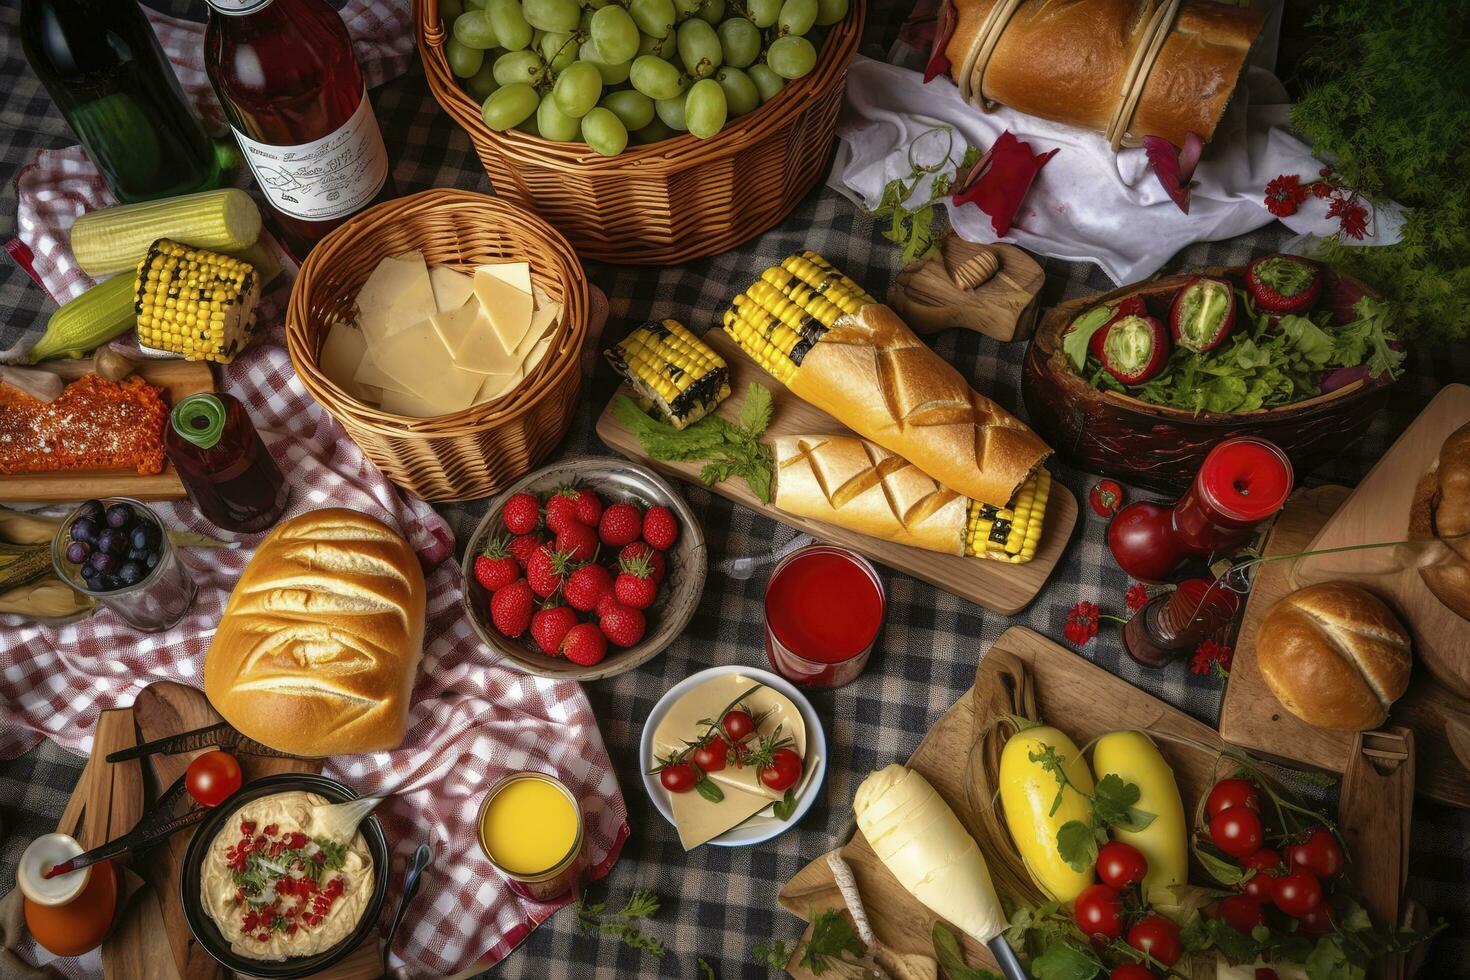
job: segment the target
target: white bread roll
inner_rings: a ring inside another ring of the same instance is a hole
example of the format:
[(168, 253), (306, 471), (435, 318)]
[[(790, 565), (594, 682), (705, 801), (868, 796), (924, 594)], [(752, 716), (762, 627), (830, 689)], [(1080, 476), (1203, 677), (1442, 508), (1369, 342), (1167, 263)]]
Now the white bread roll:
[(423, 647), (425, 584), (417, 556), (405, 540), (382, 522), (351, 510), (336, 508), (311, 511), (280, 524), (260, 545), (232, 593), (205, 662), (204, 687), (209, 700), (225, 719), (247, 736), (284, 752), (311, 757), (394, 749), (403, 741), (407, 711)]
[(1408, 687), (1412, 663), (1410, 635), (1387, 606), (1370, 592), (1344, 581), (1313, 585), (1281, 598), (1268, 612), (1258, 631), (1256, 663), (1269, 688), (1288, 711), (1310, 724), (1323, 728), (1356, 731), (1378, 728), (1387, 719), (1389, 708)]
[(899, 544), (955, 555), (964, 555), (968, 500), (941, 485), (907, 461), (873, 443), (855, 437), (827, 435), (778, 436), (773, 443), (776, 474), (775, 506), (782, 511), (832, 524)]

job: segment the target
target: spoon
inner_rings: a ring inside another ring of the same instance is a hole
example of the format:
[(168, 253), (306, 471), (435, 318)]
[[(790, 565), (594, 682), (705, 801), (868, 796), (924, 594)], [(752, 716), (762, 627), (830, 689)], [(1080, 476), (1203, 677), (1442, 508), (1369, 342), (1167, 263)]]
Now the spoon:
[(316, 836), (321, 836), (341, 843), (350, 844), (354, 838), (358, 825), (391, 794), (362, 798), (341, 803), (312, 806), (310, 816), (310, 824)]
[(383, 951), (383, 975), (388, 975), (388, 963), (393, 941), (409, 905), (419, 889), (422, 873), (432, 863), (433, 853), (430, 844), (426, 841), (418, 846), (410, 863), (406, 870), (403, 892), (392, 920)]

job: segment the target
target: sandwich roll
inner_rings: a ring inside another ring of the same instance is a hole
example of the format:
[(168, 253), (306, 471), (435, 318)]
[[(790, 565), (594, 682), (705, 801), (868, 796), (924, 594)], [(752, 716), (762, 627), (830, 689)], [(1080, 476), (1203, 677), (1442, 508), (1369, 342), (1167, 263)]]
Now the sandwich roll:
[(1421, 578), (1440, 601), (1464, 619), (1470, 620), (1470, 424), (1466, 424), (1449, 436), (1443, 444), (1439, 454), (1417, 487), (1410, 514), (1410, 537), (1419, 540), (1442, 539), (1448, 552), (1440, 561), (1420, 569)]
[(342, 508), (311, 511), (280, 524), (259, 546), (230, 597), (204, 664), (204, 690), (215, 709), (240, 732), (278, 750), (309, 757), (395, 749), (402, 741), (411, 694), (422, 654), (426, 587), (416, 553), (399, 534), (372, 517)]
[(1277, 601), (1262, 622), (1257, 635), (1257, 666), (1268, 687), (1287, 710), (1309, 724), (1330, 729), (1361, 731), (1378, 728), (1387, 720), (1389, 708), (1407, 689), (1412, 663), (1410, 635), (1384, 602), (1364, 589), (1346, 582), (1330, 582), (1305, 587)]

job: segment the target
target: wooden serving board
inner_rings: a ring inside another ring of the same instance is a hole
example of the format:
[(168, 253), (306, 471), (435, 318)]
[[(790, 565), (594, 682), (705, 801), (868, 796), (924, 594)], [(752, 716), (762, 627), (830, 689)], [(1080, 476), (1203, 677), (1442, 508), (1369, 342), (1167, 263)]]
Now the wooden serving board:
[[(755, 497), (741, 479), (729, 479), (709, 488), (737, 503), (794, 528), (842, 546), (999, 613), (1013, 616), (1033, 600), (1058, 562), (1077, 520), (1077, 502), (1069, 490), (1057, 480), (1052, 481), (1042, 538), (1032, 562), (1017, 564), (932, 552), (891, 543), (884, 540), (782, 512)], [(758, 367), (721, 329), (710, 329), (703, 338), (729, 365), (732, 394), (716, 411), (734, 422), (751, 381), (760, 383), (771, 391), (775, 410), (766, 435), (837, 433), (852, 434), (837, 421), (796, 396)], [(610, 401), (597, 421), (596, 434), (610, 447), (665, 474), (700, 485), (700, 463), (677, 463), (653, 459), (643, 449), (636, 437), (614, 417)], [(618, 393), (632, 397), (631, 389), (624, 385)]]
[[(1224, 695), (1218, 731), (1226, 741), (1263, 754), (1342, 773), (1354, 757), (1356, 733), (1323, 729), (1307, 724), (1284, 709), (1266, 685), (1256, 663), (1256, 640), (1262, 620), (1275, 601), (1295, 590), (1289, 579), (1288, 561), (1259, 565), (1236, 640), (1233, 665)], [(1390, 724), (1413, 730), (1418, 748), (1416, 787), (1421, 795), (1456, 806), (1470, 808), (1470, 706), (1434, 682), (1421, 665), (1416, 664), (1408, 692), (1390, 710)], [(1264, 555), (1289, 554), (1305, 550), (1332, 516), (1339, 511), (1352, 492), (1343, 487), (1326, 486), (1296, 493), (1289, 501), (1270, 533), (1263, 551)], [(1463, 623), (1449, 638), (1463, 643), (1469, 627)]]
[[(33, 474), (0, 475), (0, 500), (7, 502), (42, 502), (79, 501), (94, 497), (126, 496), (145, 501), (182, 499), (187, 495), (172, 462), (165, 460), (163, 471), (153, 475), (140, 475), (134, 470), (67, 471)], [(187, 395), (214, 390), (214, 378), (209, 363), (169, 359), (140, 361), (135, 372), (149, 383), (164, 388), (166, 403), (172, 406)]]
[[(981, 333), (1001, 342), (1027, 341), (1034, 331), (1039, 308), (1036, 298), (1046, 279), (1042, 268), (1031, 255), (1020, 248), (1006, 243), (978, 244), (963, 240), (951, 228), (944, 237), (938, 254), (902, 269), (888, 292), (887, 301), (918, 334), (925, 335), (956, 327)], [(985, 253), (995, 256), (996, 273), (973, 288), (963, 285), (964, 278)]]
[[(973, 799), (970, 772), (971, 749), (980, 730), (998, 716), (1018, 710), (1033, 695), (1038, 717), (1064, 730), (1080, 747), (1107, 732), (1126, 726), (1192, 741), (1198, 748), (1159, 738), (1154, 739), (1178, 781), (1187, 816), (1193, 814), (1200, 799), (1223, 773), (1216, 754), (1227, 746), (1211, 728), (1024, 627), (1011, 627), (981, 660), (974, 686), (938, 720), (906, 764), (926, 777), (988, 853), (996, 848), (976, 814), (994, 801)], [(1403, 868), (1408, 851), (1407, 795), (1400, 788), (1414, 776), (1411, 764), (1387, 764), (1371, 778), (1356, 778), (1352, 799), (1341, 800), (1342, 827), (1351, 836), (1363, 830), (1359, 814), (1371, 811), (1375, 829), (1392, 828), (1394, 833), (1372, 838), (1369, 847), (1386, 852), (1385, 861), (1357, 867), (1356, 885), (1366, 894), (1375, 896), (1375, 912), (1384, 919), (1398, 920)], [(884, 866), (859, 831), (839, 850), (853, 871), (877, 940), (887, 949), (906, 956), (932, 956), (931, 931), (936, 916), (915, 900)], [(845, 907), (824, 855), (807, 865), (781, 890), (778, 899), (782, 907), (804, 919), (820, 909)], [(968, 964), (998, 968), (987, 949), (962, 937)], [(1214, 965), (1199, 964), (1189, 975), (1201, 979), (1215, 976)], [(812, 977), (794, 959), (787, 970), (802, 980)], [(1380, 978), (1397, 977), (1395, 965), (1384, 963)], [(1208, 880), (1194, 867), (1191, 881)]]

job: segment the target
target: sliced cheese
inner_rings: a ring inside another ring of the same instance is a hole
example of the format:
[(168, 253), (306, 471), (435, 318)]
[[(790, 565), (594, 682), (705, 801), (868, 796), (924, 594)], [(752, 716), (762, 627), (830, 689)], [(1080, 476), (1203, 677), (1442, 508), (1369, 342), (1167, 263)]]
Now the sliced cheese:
[(441, 338), (449, 337), (464, 338), (457, 348), (445, 343), (454, 364), (461, 368), (481, 374), (498, 375), (511, 375), (520, 368), (521, 360), (501, 345), (479, 305), (472, 300), (459, 310), (448, 314), (440, 314), (435, 319), (435, 328)]
[(428, 271), (438, 312), (442, 313), (460, 308), (473, 294), (473, 277), (446, 266), (435, 266)]
[(524, 377), (524, 372), (518, 370), (510, 375), (486, 375), (479, 391), (475, 397), (474, 403), (479, 404), (495, 400), (508, 393), (515, 388)]
[(360, 387), (383, 390), (392, 390), (407, 394), (406, 386), (377, 366), (372, 346), (368, 346), (354, 375), (354, 379)]
[(527, 359), (531, 351), (540, 340), (549, 338), (554, 332), (560, 318), (562, 308), (560, 303), (548, 303), (537, 306), (530, 327), (514, 353), (523, 361)]
[(380, 370), (407, 393), (421, 398), (432, 415), (442, 415), (462, 410), (470, 405), (483, 380), (478, 374), (457, 368), (428, 319), (393, 334), (373, 351), (373, 360)]
[(361, 328), (371, 344), (379, 344), (397, 332), (419, 322), (438, 311), (428, 270), (421, 253), (415, 251), (380, 261), (359, 292), (357, 298)]
[(354, 324), (343, 321), (335, 321), (328, 329), (319, 358), (319, 367), (325, 376), (358, 400), (365, 400), (361, 385), (356, 379), (356, 373), (366, 351), (366, 339)]
[(528, 265), (521, 263), (513, 265), (480, 266), (476, 268), (474, 290), (500, 344), (505, 353), (513, 353), (531, 328), (535, 305), (531, 288)]
[(385, 389), (380, 406), (383, 410), (393, 414), (416, 418), (431, 418), (446, 414), (441, 405), (429, 399), (424, 399), (419, 396)]

